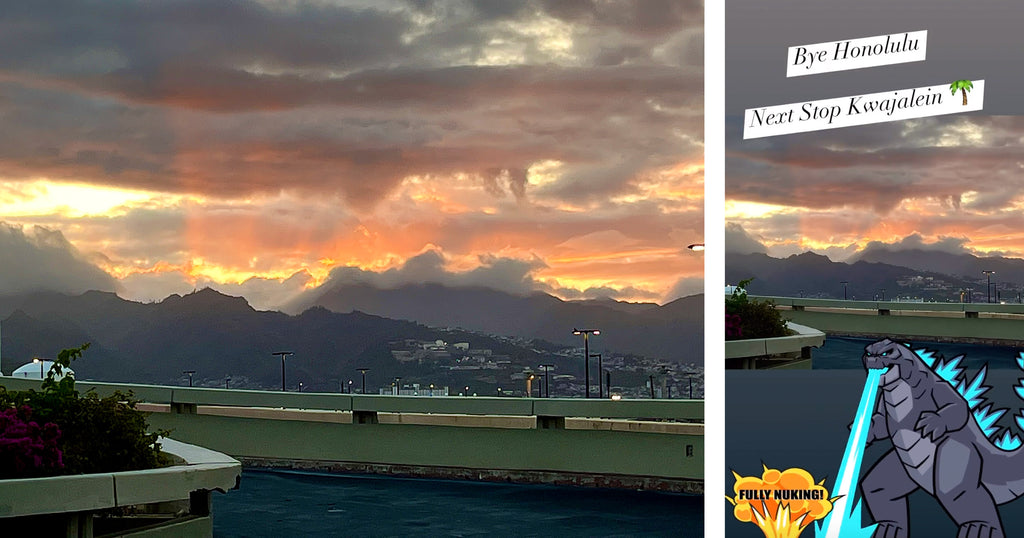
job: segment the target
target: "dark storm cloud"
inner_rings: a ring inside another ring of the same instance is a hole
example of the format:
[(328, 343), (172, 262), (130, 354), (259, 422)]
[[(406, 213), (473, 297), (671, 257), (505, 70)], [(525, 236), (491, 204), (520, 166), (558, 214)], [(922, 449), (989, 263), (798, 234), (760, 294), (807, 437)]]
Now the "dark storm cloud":
[[(0, 109), (9, 109), (0, 138), (0, 175), (13, 180), (42, 177), (148, 190), (234, 196), (288, 189), (342, 193), (354, 207), (371, 207), (410, 174), (472, 173), (491, 179), (494, 170), (509, 170), (506, 188), (520, 201), (529, 197), (524, 170), (539, 159), (568, 162), (565, 185), (550, 185), (546, 196), (596, 200), (636, 191), (632, 184), (644, 170), (698, 156), (702, 148), (672, 135), (673, 130), (700, 130), (703, 79), (699, 68), (675, 66), (676, 58), (651, 59), (655, 47), (690, 43), (672, 53), (688, 55), (701, 26), (699, 2), (583, 3), (577, 6), (531, 2), (416, 3), (425, 20), (401, 8), (403, 4), (382, 3), (378, 9), (299, 3), (275, 6), (237, 0), (206, 0), (174, 3), (102, 2), (13, 3), (5, 12), (0, 39)], [(548, 37), (523, 32), (545, 15), (583, 26), (575, 48), (549, 57), (540, 46)], [(525, 59), (506, 65), (470, 65), (487, 56), (486, 48), (494, 38), (521, 44)], [(622, 56), (614, 62), (595, 60), (601, 54)]]
[(848, 206), (860, 207), (885, 215), (906, 200), (927, 199), (941, 200), (951, 211), (966, 210), (984, 212), (1005, 208), (1024, 195), (1024, 179), (1021, 175), (1020, 140), (1024, 139), (1024, 117), (954, 116), (898, 122), (771, 138), (761, 142), (733, 140), (727, 159), (727, 196), (731, 199), (813, 208)]
[(85, 259), (81, 253), (65, 239), (60, 231), (38, 226), (26, 229), (0, 221), (0, 293), (13, 294), (44, 290), (75, 294), (91, 290), (114, 291), (117, 285), (112, 277)]
[(891, 242), (873, 241), (864, 246), (862, 252), (881, 249), (897, 251), (904, 250), (925, 250), (943, 252), (953, 254), (970, 254), (972, 253), (965, 245), (970, 242), (968, 238), (960, 237), (941, 237), (935, 241), (930, 242), (925, 240), (920, 234), (915, 233), (896, 241)]
[(767, 253), (766, 247), (759, 241), (748, 233), (740, 224), (734, 223), (726, 223), (725, 236), (725, 252), (730, 253), (748, 254), (751, 253)]
[(544, 267), (544, 262), (537, 258), (530, 260), (520, 260), (489, 255), (481, 257), (479, 267), (468, 271), (453, 271), (445, 267), (447, 261), (444, 255), (436, 250), (428, 250), (407, 260), (402, 266), (379, 272), (364, 270), (357, 267), (339, 267), (332, 270), (329, 279), (321, 286), (321, 290), (329, 289), (333, 286), (360, 284), (370, 285), (380, 289), (391, 289), (414, 283), (433, 283), (456, 287), (485, 287), (520, 295), (526, 295), (537, 290), (542, 285), (531, 276), (533, 272)]

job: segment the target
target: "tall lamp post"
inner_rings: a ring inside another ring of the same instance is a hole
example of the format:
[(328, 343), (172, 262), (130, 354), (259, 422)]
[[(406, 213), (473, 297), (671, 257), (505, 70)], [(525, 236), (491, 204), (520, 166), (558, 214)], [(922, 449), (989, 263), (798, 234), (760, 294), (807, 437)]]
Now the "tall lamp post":
[(44, 361), (41, 359), (37, 358), (33, 358), (33, 362), (39, 364), (40, 366), (40, 379), (44, 379)]
[(599, 369), (598, 370), (598, 376), (599, 398), (604, 398), (604, 393), (603, 386), (601, 378), (603, 370), (602, 354), (598, 353), (599, 354), (592, 354), (591, 357), (596, 357), (598, 360)]
[(366, 372), (370, 369), (368, 368), (363, 367), (355, 369), (358, 371), (362, 374), (362, 389), (360, 393), (365, 394), (365, 378)]
[(287, 356), (294, 355), (294, 353), (289, 351), (279, 351), (277, 352), (273, 352), (271, 355), (280, 356), (281, 362), (281, 374), (282, 392), (286, 391), (286, 387), (285, 382), (286, 378), (285, 365), (285, 359)]
[(182, 371), (183, 374), (187, 374), (189, 378), (189, 387), (193, 387), (193, 376), (196, 371), (194, 370), (185, 370), (187, 371)]
[(395, 379), (396, 390), (395, 394), (400, 396), (401, 392), (401, 376), (396, 376)]
[(600, 331), (596, 329), (584, 329), (582, 330), (574, 328), (572, 334), (577, 335), (583, 335), (584, 339), (585, 373), (585, 397), (590, 399), (590, 389), (589, 352), (589, 334), (599, 335)]
[(844, 280), (839, 283), (842, 284), (844, 288), (844, 301), (847, 300), (847, 286), (849, 282)]
[(543, 364), (539, 366), (544, 369), (544, 379), (545, 397), (551, 398), (550, 397), (549, 372), (549, 368), (553, 368), (555, 366), (551, 364)]
[(986, 296), (987, 294), (987, 303), (991, 303), (991, 275), (996, 272), (992, 270), (983, 270), (982, 272), (986, 275), (987, 279)]

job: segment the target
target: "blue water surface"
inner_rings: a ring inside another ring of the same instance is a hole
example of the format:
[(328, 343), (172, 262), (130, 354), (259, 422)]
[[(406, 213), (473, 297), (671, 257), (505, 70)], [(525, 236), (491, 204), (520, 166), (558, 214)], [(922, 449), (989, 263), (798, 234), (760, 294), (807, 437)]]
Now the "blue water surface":
[(398, 478), (367, 475), (348, 475), (278, 471), (244, 470), (240, 489), (214, 496), (214, 533), (215, 537), (367, 536), (606, 536), (611, 537), (648, 536), (703, 537), (703, 496), (601, 489)]

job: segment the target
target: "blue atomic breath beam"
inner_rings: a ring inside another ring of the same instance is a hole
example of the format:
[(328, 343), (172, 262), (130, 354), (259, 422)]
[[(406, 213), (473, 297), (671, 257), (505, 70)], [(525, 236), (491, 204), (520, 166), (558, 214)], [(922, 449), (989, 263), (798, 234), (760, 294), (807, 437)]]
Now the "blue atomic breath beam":
[(859, 502), (854, 502), (859, 475), (873, 412), (878, 394), (879, 381), (885, 370), (871, 368), (868, 372), (864, 388), (837, 477), (836, 482), (831, 493), (832, 497), (839, 497), (833, 504), (833, 509), (816, 529), (816, 536), (820, 538), (870, 538), (876, 525), (872, 524), (865, 528), (861, 524), (861, 507)]

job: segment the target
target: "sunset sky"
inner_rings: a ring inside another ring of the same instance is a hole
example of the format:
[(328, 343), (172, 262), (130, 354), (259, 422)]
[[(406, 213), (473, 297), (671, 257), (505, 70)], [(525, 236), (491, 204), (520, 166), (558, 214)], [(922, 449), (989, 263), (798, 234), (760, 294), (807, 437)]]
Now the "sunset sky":
[(0, 240), (0, 294), (42, 288), (76, 292), (101, 287), (135, 300), (154, 300), (207, 285), (246, 297), (258, 307), (274, 307), (332, 277), (388, 285), (422, 281), (487, 285), (519, 293), (540, 289), (568, 299), (601, 296), (661, 302), (702, 291), (702, 258), (685, 247), (703, 240), (703, 27), (700, 1), (282, 1), (84, 2), (68, 1), (6, 4), (0, 27)]
[[(987, 0), (972, 3), (942, 4), (920, 0), (895, 3), (879, 0), (841, 3), (810, 0), (735, 0), (726, 5), (726, 194), (727, 250), (746, 252), (760, 250), (779, 257), (810, 250), (841, 261), (870, 245), (886, 244), (896, 248), (927, 248), (981, 255), (999, 254), (1024, 258), (1024, 116), (1020, 99), (1024, 73), (1006, 62), (1024, 48), (1018, 21), (1024, 20), (1024, 4)], [(742, 141), (742, 112), (748, 108), (941, 84), (959, 79), (986, 80), (985, 111)], [(928, 30), (927, 56), (925, 61), (786, 79), (786, 51), (791, 46), (920, 30)]]

